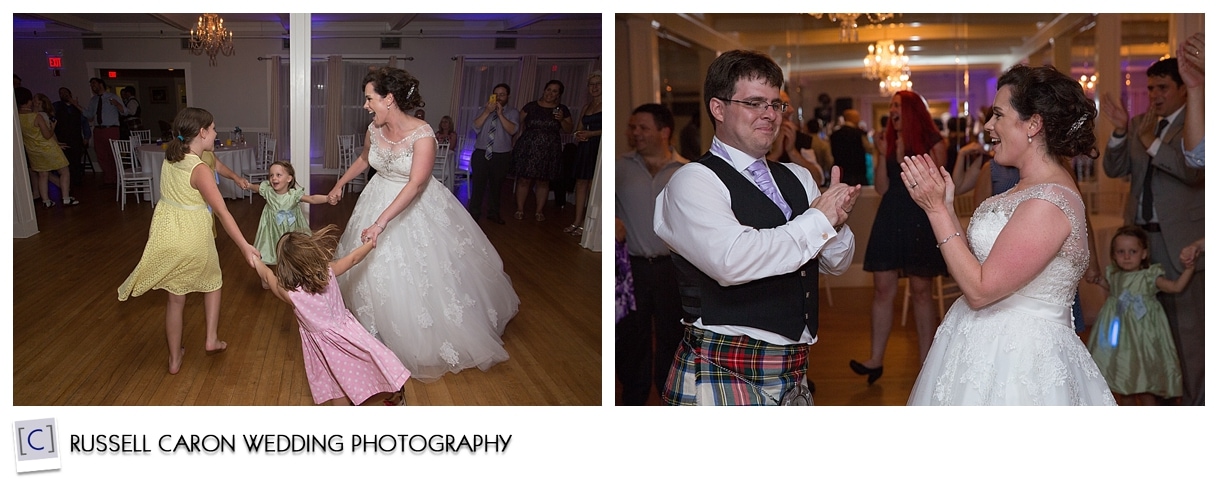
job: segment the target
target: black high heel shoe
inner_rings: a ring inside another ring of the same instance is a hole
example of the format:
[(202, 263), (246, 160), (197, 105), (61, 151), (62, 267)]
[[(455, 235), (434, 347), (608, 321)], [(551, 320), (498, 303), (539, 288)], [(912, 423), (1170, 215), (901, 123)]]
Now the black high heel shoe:
[(867, 375), (868, 379), (868, 384), (871, 385), (881, 377), (883, 372), (883, 367), (869, 368), (862, 364), (854, 360), (850, 360), (850, 367), (857, 375)]

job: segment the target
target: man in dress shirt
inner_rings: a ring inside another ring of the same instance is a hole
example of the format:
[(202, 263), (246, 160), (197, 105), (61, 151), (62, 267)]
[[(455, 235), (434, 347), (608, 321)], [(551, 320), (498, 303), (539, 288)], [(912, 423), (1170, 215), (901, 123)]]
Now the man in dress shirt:
[(125, 111), (125, 115), (121, 116), (120, 131), (120, 138), (128, 138), (131, 131), (139, 130), (143, 130), (141, 118), (141, 108), (140, 103), (135, 96), (136, 91), (134, 87), (128, 86), (122, 89), (120, 93)]
[(58, 91), (60, 100), (53, 103), (53, 107), (57, 122), (55, 126), (55, 131), (57, 139), (68, 146), (64, 152), (69, 161), (72, 187), (75, 187), (82, 183), (84, 178), (84, 162), (86, 151), (85, 142), (82, 135), (83, 113), (77, 100), (69, 89), (61, 86)]
[(111, 147), (110, 140), (120, 139), (120, 118), (126, 111), (118, 96), (108, 91), (105, 81), (96, 77), (89, 80), (90, 88), (94, 95), (84, 109), (85, 118), (89, 121), (93, 128), (93, 135), (94, 147), (103, 172), (103, 186), (114, 186), (117, 181), (117, 169)]
[(469, 213), (475, 220), (479, 220), (484, 196), (488, 197), (487, 219), (498, 224), (505, 224), (500, 214), (501, 187), (505, 179), (512, 160), (512, 136), (516, 133), (519, 121), (519, 111), (507, 105), (511, 88), (506, 84), (500, 83), (493, 88), (494, 100), (488, 101), (483, 111), (472, 123), (477, 132), (475, 148), (470, 157), (471, 167), (470, 180), (472, 184), (469, 202)]
[[(1138, 224), (1149, 233), (1151, 262), (1163, 265), (1167, 279), (1175, 280), (1183, 270), (1180, 256), (1182, 249), (1204, 236), (1204, 175), (1202, 170), (1188, 165), (1181, 150), (1185, 119), (1185, 105), (1188, 95), (1179, 72), (1177, 58), (1156, 61), (1147, 71), (1150, 110), (1131, 119), (1122, 103), (1105, 94), (1101, 111), (1115, 126), (1103, 160), (1104, 172), (1111, 177), (1131, 176), (1130, 190), (1125, 215), (1126, 223)], [(1199, 262), (1192, 280), (1182, 292), (1173, 295), (1160, 293), (1159, 297), (1171, 326), (1181, 364), (1184, 390), (1183, 404), (1201, 406), (1204, 402), (1204, 266)]]
[(662, 397), (671, 405), (811, 403), (810, 395), (791, 398), (806, 392), (807, 346), (817, 341), (818, 272), (840, 274), (850, 265), (855, 247), (853, 233), (844, 224), (862, 187), (841, 184), (839, 168), (833, 167), (830, 186), (822, 195), (807, 169), (766, 162), (764, 157), (779, 130), (782, 112), (789, 106), (779, 101), (783, 72), (769, 57), (757, 52), (730, 51), (711, 62), (705, 83), (704, 100), (716, 132), (708, 154), (678, 170), (656, 200), (655, 232), (673, 250), (687, 326)]
[(655, 199), (677, 169), (688, 161), (678, 154), (671, 144), (674, 125), (673, 115), (667, 107), (657, 104), (644, 104), (634, 110), (628, 122), (628, 136), (633, 139), (635, 150), (623, 155), (616, 160), (615, 216), (625, 225), (627, 250), (633, 279), (636, 307), (616, 324), (615, 370), (622, 387), (622, 405), (644, 405), (649, 398), (652, 385), (662, 392), (684, 328), (681, 324), (682, 312), (675, 268), (668, 247), (653, 231)]

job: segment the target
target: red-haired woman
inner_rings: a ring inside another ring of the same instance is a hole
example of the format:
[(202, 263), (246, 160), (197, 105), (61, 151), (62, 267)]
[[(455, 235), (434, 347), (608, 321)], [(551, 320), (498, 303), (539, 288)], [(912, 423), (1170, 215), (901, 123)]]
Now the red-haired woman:
[(875, 291), (872, 308), (871, 356), (863, 362), (851, 360), (850, 367), (858, 375), (867, 375), (869, 384), (876, 381), (883, 372), (883, 358), (893, 322), (893, 305), (900, 275), (908, 277), (912, 305), (919, 341), (919, 364), (925, 359), (931, 345), (937, 322), (932, 296), (932, 279), (947, 272), (944, 260), (936, 247), (937, 242), (926, 214), (913, 200), (900, 177), (900, 161), (907, 156), (929, 154), (937, 166), (943, 166), (946, 159), (947, 143), (935, 126), (925, 101), (919, 94), (911, 91), (899, 91), (891, 99), (888, 125), (878, 146), (880, 152), (886, 152), (884, 160), (875, 162), (874, 170), (875, 190), (882, 198), (876, 214), (864, 260), (864, 271), (873, 272)]

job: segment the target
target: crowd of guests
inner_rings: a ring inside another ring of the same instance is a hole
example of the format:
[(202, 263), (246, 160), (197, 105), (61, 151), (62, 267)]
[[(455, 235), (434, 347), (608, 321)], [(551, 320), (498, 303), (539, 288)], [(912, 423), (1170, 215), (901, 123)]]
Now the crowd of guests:
[[(881, 198), (862, 265), (874, 281), (870, 355), (848, 365), (871, 384), (881, 379), (898, 280), (907, 277), (918, 336), (920, 373), (909, 404), (1204, 404), (1204, 205), (1204, 35), (1198, 33), (1181, 44), (1175, 58), (1158, 61), (1147, 70), (1150, 110), (1131, 118), (1123, 104), (1106, 97), (1098, 111), (1074, 80), (1050, 67), (1015, 66), (1001, 77), (994, 106), (985, 109), (984, 123), (956, 117), (943, 124), (931, 117), (926, 100), (914, 91), (896, 92), (879, 131), (868, 131), (855, 110), (843, 110), (832, 124), (822, 118), (832, 99), (824, 99), (801, 129), (776, 67), (764, 54), (736, 51), (722, 54), (707, 71), (704, 103), (716, 134), (710, 146), (699, 141), (700, 112), (678, 133), (668, 107), (652, 103), (636, 107), (626, 123), (630, 151), (617, 159), (615, 201), (617, 253), (616, 366), (623, 405), (647, 404), (654, 390), (665, 404), (808, 404), (816, 386), (807, 377), (807, 347), (816, 342), (817, 273), (838, 273), (854, 256), (853, 236), (844, 224), (860, 185), (873, 185)], [(1079, 173), (1100, 156), (1094, 131), (1101, 115), (1114, 128), (1101, 160), (1106, 176), (1131, 178), (1125, 222), (1109, 245), (1096, 245), (1078, 187)], [(1086, 343), (1077, 288), (1083, 279), (1110, 292)], [(931, 300), (934, 277), (952, 275), (964, 293), (942, 321)], [(959, 226), (953, 198), (970, 194), (979, 205), (968, 232)], [(1040, 378), (1047, 361), (1061, 367), (1064, 378)], [(1096, 248), (1110, 248), (1113, 265), (1098, 266)], [(992, 344), (996, 334), (1009, 339), (1001, 349)]]
[(57, 92), (59, 100), (53, 102), (47, 94), (34, 92), (23, 86), (21, 76), (14, 75), (15, 94), (21, 118), (22, 132), (34, 188), (34, 198), (48, 208), (58, 205), (49, 193), (49, 183), (59, 188), (61, 203), (65, 206), (79, 205), (79, 201), (70, 195), (71, 187), (81, 187), (86, 168), (92, 169), (92, 161), (88, 152), (88, 142), (92, 141), (103, 175), (102, 187), (115, 187), (117, 172), (109, 140), (127, 138), (132, 130), (142, 130), (140, 106), (134, 87), (127, 86), (120, 90), (121, 97), (113, 93), (102, 78), (90, 78), (89, 84), (92, 95), (84, 106), (68, 87), (60, 87)]

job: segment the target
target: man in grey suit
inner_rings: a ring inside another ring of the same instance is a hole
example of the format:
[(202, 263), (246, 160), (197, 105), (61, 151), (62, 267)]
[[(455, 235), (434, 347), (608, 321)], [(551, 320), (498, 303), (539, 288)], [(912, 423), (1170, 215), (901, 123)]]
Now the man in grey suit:
[[(1148, 111), (1130, 119), (1123, 105), (1105, 94), (1101, 110), (1115, 127), (1102, 163), (1108, 177), (1131, 176), (1131, 190), (1125, 212), (1125, 223), (1138, 225), (1149, 233), (1151, 262), (1162, 264), (1167, 278), (1177, 279), (1183, 268), (1180, 258), (1181, 250), (1204, 235), (1204, 171), (1188, 165), (1181, 150), (1187, 92), (1179, 72), (1176, 58), (1157, 61), (1147, 70), (1150, 107)], [(1185, 405), (1204, 405), (1204, 263), (1198, 262), (1195, 276), (1185, 290), (1178, 294), (1159, 294), (1175, 338), (1183, 375)]]

